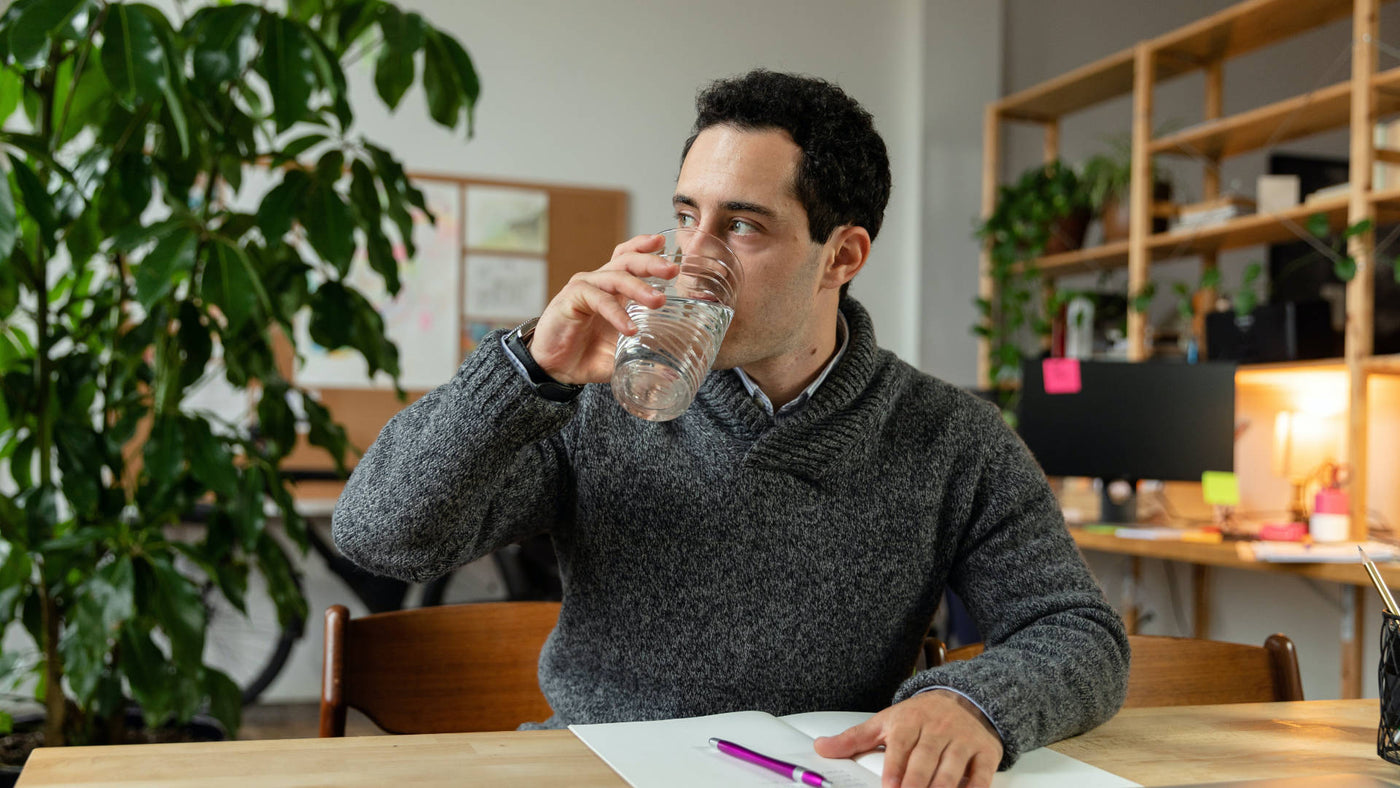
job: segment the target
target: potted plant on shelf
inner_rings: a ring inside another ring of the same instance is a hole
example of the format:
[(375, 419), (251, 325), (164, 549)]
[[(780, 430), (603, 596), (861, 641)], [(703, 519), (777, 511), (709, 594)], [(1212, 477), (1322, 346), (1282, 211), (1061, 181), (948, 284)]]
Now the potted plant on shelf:
[[(412, 85), (421, 81), (432, 119), (447, 129), (469, 128), (480, 86), (468, 55), (453, 37), (384, 0), (291, 0), (285, 13), (246, 3), (210, 5), (173, 20), (152, 6), (99, 0), (16, 0), (0, 20), (0, 399), (0, 628), (19, 621), (35, 648), (0, 656), (0, 675), (10, 689), (32, 683), (45, 711), (44, 745), (120, 742), (127, 710), (134, 701), (150, 726), (184, 722), (204, 708), (232, 732), (239, 726), (240, 689), (228, 675), (204, 663), (207, 593), (242, 609), (252, 573), (262, 575), (284, 623), (306, 615), (284, 540), (305, 550), (305, 528), (278, 468), (298, 437), (295, 403), (302, 402), (311, 440), (344, 467), (345, 431), (274, 364), (273, 335), (294, 338), (293, 317), (307, 311), (314, 342), (362, 355), (370, 370), (398, 374), (397, 352), (370, 302), (345, 280), (359, 249), (392, 294), (399, 288), (395, 245), (414, 255), (412, 209), (426, 211), (423, 198), (390, 152), (355, 134), (343, 63), (372, 53), (378, 96), (393, 109)], [(258, 439), (243, 425), (183, 406), (193, 387), (211, 376), (257, 394)], [(276, 183), (253, 211), (232, 207), (250, 167), (271, 165)], [(201, 525), (174, 529), (196, 505), (208, 512)], [(282, 516), (274, 528), (263, 506), (270, 499)]]
[[(1103, 243), (1110, 243), (1126, 239), (1129, 233), (1128, 199), (1131, 182), (1131, 139), (1127, 134), (1108, 137), (1109, 152), (1094, 154), (1082, 164), (1081, 171), (1093, 214), (1100, 219), (1103, 230)], [(1168, 171), (1157, 167), (1154, 160), (1152, 166), (1153, 184), (1152, 197), (1154, 204), (1152, 233), (1165, 232), (1168, 228), (1168, 219), (1156, 210), (1157, 206), (1171, 203), (1173, 188)]]
[(992, 385), (1005, 414), (1010, 419), (1026, 333), (1048, 338), (1054, 306), (1039, 302), (1037, 288), (1042, 276), (1035, 262), (1042, 256), (1080, 248), (1090, 217), (1090, 201), (1082, 181), (1073, 168), (1057, 160), (1025, 171), (1013, 184), (1000, 186), (994, 211), (977, 227), (976, 234), (987, 246), (991, 264), (989, 273), (995, 283), (996, 298), (975, 300), (980, 315), (972, 331), (988, 341)]

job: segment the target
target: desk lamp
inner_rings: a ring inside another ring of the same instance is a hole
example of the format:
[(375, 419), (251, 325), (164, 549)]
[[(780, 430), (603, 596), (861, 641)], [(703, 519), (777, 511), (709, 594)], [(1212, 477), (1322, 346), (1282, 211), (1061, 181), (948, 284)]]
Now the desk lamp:
[(1293, 488), (1289, 508), (1290, 517), (1296, 522), (1307, 522), (1309, 513), (1306, 501), (1306, 487), (1322, 468), (1335, 462), (1340, 453), (1340, 418), (1335, 416), (1323, 416), (1297, 411), (1285, 411), (1278, 414), (1275, 423), (1272, 467), (1273, 475), (1288, 479)]

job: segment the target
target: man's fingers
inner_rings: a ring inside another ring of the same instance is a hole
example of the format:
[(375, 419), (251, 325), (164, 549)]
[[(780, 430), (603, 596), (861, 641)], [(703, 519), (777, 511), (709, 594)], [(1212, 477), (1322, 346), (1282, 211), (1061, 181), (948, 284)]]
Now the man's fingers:
[(999, 761), (991, 753), (979, 752), (974, 755), (967, 769), (968, 780), (965, 788), (990, 788)]
[(885, 736), (885, 753), (882, 780), (882, 788), (899, 788), (922, 729), (916, 726), (895, 726)]
[(632, 252), (616, 255), (608, 263), (601, 267), (598, 271), (625, 271), (638, 277), (656, 277), (662, 279), (671, 279), (678, 275), (679, 267), (676, 263), (655, 254)]
[(598, 290), (616, 296), (624, 297), (653, 308), (664, 305), (666, 296), (645, 281), (625, 272), (601, 270), (576, 274), (571, 280), (572, 286)]
[(876, 749), (882, 741), (882, 726), (877, 717), (873, 717), (865, 722), (850, 728), (835, 736), (827, 737), (820, 737), (815, 740), (815, 750), (818, 755), (829, 758), (847, 758)]
[[(939, 768), (940, 758), (946, 757), (945, 743), (928, 736), (921, 735), (912, 747), (907, 766), (896, 784), (901, 788), (928, 788)], [(896, 776), (889, 773), (888, 760), (887, 755), (885, 784), (889, 785)]]
[(664, 245), (664, 237), (658, 234), (646, 234), (633, 237), (616, 246), (613, 254), (614, 258), (628, 252), (656, 252), (661, 250)]
[(960, 788), (963, 784), (963, 778), (968, 770), (972, 753), (963, 743), (953, 742), (942, 750), (937, 765), (937, 771), (933, 774), (931, 779), (919, 784), (919, 788)]

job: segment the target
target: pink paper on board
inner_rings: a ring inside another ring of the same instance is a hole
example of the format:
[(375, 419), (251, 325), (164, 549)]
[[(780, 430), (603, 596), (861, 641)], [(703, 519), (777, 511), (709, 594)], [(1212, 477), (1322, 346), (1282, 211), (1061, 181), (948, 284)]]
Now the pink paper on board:
[(1049, 358), (1042, 361), (1044, 389), (1046, 394), (1075, 394), (1081, 391), (1080, 359), (1072, 358)]

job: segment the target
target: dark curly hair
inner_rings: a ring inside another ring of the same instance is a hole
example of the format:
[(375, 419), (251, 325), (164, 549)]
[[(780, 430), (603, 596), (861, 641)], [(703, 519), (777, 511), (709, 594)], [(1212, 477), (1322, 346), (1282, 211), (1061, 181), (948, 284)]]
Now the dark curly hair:
[(779, 129), (788, 133), (802, 153), (794, 186), (795, 195), (807, 212), (812, 241), (824, 243), (836, 228), (843, 225), (863, 226), (873, 240), (878, 234), (891, 190), (891, 173), (885, 144), (875, 129), (872, 116), (837, 85), (817, 78), (758, 69), (738, 77), (716, 81), (697, 94), (697, 120), (682, 152), (682, 162), (699, 133), (714, 125), (728, 125), (743, 130)]

